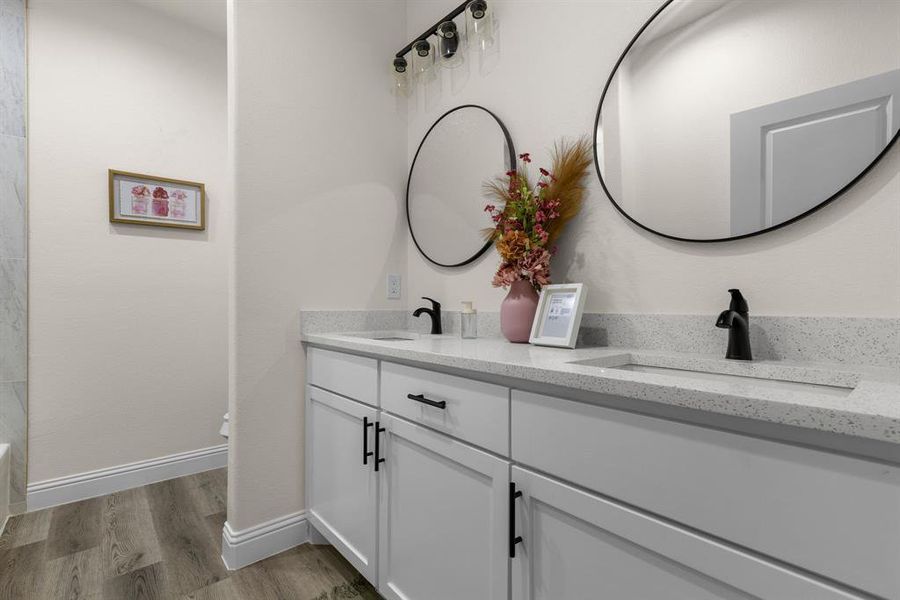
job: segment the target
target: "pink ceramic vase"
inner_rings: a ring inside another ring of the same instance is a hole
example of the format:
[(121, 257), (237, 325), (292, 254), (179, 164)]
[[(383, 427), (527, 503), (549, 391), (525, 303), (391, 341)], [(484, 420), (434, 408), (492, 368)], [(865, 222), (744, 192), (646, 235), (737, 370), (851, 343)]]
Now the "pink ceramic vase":
[(538, 305), (539, 295), (529, 281), (516, 281), (511, 284), (508, 294), (502, 302), (500, 312), (500, 320), (501, 332), (511, 343), (528, 343), (533, 321)]

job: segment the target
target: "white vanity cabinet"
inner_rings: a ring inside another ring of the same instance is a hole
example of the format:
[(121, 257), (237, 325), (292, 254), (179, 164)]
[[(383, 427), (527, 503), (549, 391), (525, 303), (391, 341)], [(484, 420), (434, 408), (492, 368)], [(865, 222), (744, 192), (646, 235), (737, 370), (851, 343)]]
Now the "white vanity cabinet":
[[(310, 523), (389, 600), (508, 600), (508, 494), (510, 462), (497, 454), (508, 454), (509, 414), (509, 388), (382, 362), (380, 366), (366, 358), (310, 348), (306, 405), (307, 499)], [(493, 449), (495, 453), (477, 448), (472, 441)]]
[[(361, 573), (372, 582), (377, 576), (378, 476), (374, 469), (374, 425), (377, 420), (377, 409), (312, 386), (307, 386), (306, 422), (307, 500), (308, 517), (312, 524)], [(364, 456), (367, 452), (372, 452), (372, 456)]]
[(310, 348), (307, 402), (307, 494), (310, 522), (389, 600), (801, 600), (900, 599), (900, 466), (611, 408), (601, 398), (577, 401), (506, 387), (511, 379), (470, 378), (380, 359)]
[(391, 416), (383, 415), (385, 462), (382, 466), (379, 549), (379, 592), (389, 600), (506, 600), (508, 596), (507, 538), (509, 462), (442, 434)]

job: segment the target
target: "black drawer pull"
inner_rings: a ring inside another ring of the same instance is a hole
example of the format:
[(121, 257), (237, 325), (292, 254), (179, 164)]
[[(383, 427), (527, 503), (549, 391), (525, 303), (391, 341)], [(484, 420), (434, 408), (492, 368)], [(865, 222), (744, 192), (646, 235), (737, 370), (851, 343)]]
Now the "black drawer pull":
[(373, 427), (373, 423), (369, 422), (368, 418), (364, 416), (363, 421), (363, 465), (368, 465), (368, 457), (373, 456), (373, 452), (368, 451), (368, 428)]
[(379, 470), (379, 464), (385, 462), (385, 458), (381, 457), (380, 452), (380, 433), (384, 432), (387, 430), (380, 426), (380, 422), (376, 420), (375, 425), (375, 451), (374, 449), (375, 467), (374, 469), (377, 473)]
[(416, 394), (408, 394), (407, 397), (408, 399), (422, 403), (431, 406), (442, 409), (446, 409), (446, 401), (436, 401), (428, 399), (422, 394), (414, 395)]
[(522, 492), (516, 490), (516, 484), (510, 481), (509, 490), (509, 558), (516, 558), (516, 545), (524, 541), (521, 536), (516, 536), (515, 500), (522, 496)]

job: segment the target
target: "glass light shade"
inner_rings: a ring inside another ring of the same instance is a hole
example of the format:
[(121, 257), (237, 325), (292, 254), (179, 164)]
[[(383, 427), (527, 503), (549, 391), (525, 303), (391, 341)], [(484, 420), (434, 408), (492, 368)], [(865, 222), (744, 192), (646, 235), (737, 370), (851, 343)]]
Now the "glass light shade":
[(414, 76), (418, 78), (424, 77), (428, 77), (431, 72), (434, 65), (434, 50), (432, 45), (426, 40), (419, 40), (413, 46), (412, 53), (413, 57), (412, 64), (412, 71)]
[(402, 57), (395, 57), (392, 61), (391, 68), (393, 83), (393, 90), (395, 94), (402, 95), (407, 95), (409, 92), (409, 83), (408, 64), (406, 59)]
[(471, 45), (483, 51), (493, 45), (494, 41), (494, 29), (493, 12), (487, 0), (472, 0), (467, 6), (465, 11), (466, 19), (466, 29), (467, 39)]
[(438, 40), (438, 54), (441, 66), (449, 68), (454, 68), (460, 66), (463, 62), (464, 50), (456, 24), (452, 21), (445, 21), (439, 25), (437, 30)]

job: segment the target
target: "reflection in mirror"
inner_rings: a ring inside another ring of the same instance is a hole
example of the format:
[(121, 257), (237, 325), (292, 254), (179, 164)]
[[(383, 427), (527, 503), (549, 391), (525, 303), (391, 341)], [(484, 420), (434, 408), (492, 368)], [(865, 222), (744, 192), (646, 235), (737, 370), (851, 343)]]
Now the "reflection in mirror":
[(484, 182), (508, 170), (515, 161), (512, 142), (502, 122), (494, 115), (482, 107), (466, 105), (453, 109), (437, 120), (423, 139), (411, 166), (407, 192), (407, 213), (410, 230), (416, 246), (429, 261), (441, 266), (460, 266), (473, 261), (491, 246), (481, 231), (492, 224), (483, 210), (486, 202), (482, 187)]
[(900, 126), (900, 3), (895, 0), (674, 0), (666, 4), (634, 41), (607, 83), (597, 116), (596, 158), (601, 181), (619, 210), (640, 226), (669, 237), (701, 241), (721, 240), (755, 234), (797, 219), (836, 197), (877, 161), (897, 137)]

